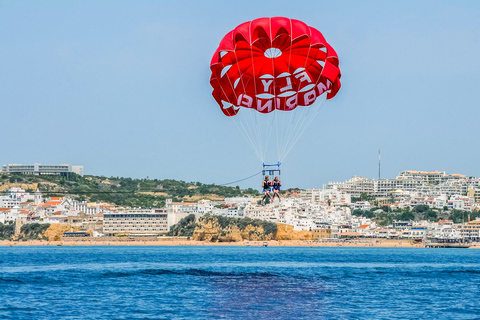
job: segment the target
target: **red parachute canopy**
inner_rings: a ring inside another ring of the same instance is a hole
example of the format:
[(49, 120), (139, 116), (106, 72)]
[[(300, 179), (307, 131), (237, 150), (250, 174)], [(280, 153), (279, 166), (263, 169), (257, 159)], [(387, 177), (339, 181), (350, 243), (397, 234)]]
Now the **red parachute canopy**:
[(335, 96), (340, 87), (340, 73), (337, 54), (327, 42), (319, 31), (298, 20), (279, 17), (272, 18), (262, 18), (243, 23), (227, 34), (222, 40), (212, 59), (210, 68), (212, 72), (210, 82), (213, 88), (213, 96), (226, 116), (235, 116), (239, 111), (240, 107), (256, 109), (260, 113), (269, 113), (275, 110), (291, 111), (298, 106), (311, 106), (319, 96), (326, 92), (328, 100)]

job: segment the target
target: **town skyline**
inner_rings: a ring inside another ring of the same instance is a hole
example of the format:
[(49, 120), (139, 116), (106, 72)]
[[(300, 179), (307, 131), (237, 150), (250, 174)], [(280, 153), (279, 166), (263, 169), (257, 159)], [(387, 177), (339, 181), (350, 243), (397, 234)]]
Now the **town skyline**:
[[(88, 198), (100, 194), (125, 192), (120, 188), (125, 182), (105, 178), (95, 181), (90, 177), (80, 177), (71, 170), (82, 170), (82, 166), (34, 166), (38, 171), (33, 171), (31, 166), (4, 166), (9, 170), (1, 173), (2, 182), (0, 186), (6, 195), (0, 197), (0, 223), (5, 226), (2, 237), (20, 237), (29, 236), (25, 230), (37, 230), (38, 234), (29, 237), (44, 237), (42, 232), (50, 236), (49, 240), (66, 240), (70, 237), (87, 237), (93, 241), (107, 241), (127, 236), (131, 239), (149, 239), (155, 241), (166, 235), (192, 238), (203, 241), (238, 241), (259, 239), (268, 240), (282, 239), (287, 240), (283, 230), (290, 229), (290, 240), (294, 240), (295, 232), (307, 232), (308, 240), (395, 239), (426, 241), (438, 239), (442, 241), (467, 242), (480, 240), (480, 179), (459, 174), (450, 174), (440, 171), (431, 172), (404, 170), (394, 179), (368, 179), (356, 176), (344, 182), (331, 182), (320, 189), (307, 189), (292, 193), (284, 193), (281, 198), (265, 203), (261, 200), (261, 193), (249, 194), (236, 193), (232, 196), (209, 195), (197, 197), (190, 195), (181, 196), (182, 190), (164, 188), (161, 180), (154, 185), (160, 200), (149, 206), (145, 201), (131, 207), (124, 199), (116, 199), (113, 203), (105, 198)], [(239, 223), (244, 228), (250, 224), (268, 229), (268, 234), (261, 234), (266, 229), (257, 230), (254, 237), (228, 231), (204, 231), (210, 226), (201, 224), (212, 219), (222, 219), (223, 223)], [(40, 191), (38, 185), (47, 182), (50, 189), (56, 182), (60, 185), (72, 184), (78, 190), (86, 190), (78, 182), (83, 179), (98, 185), (115, 185), (115, 191), (101, 190), (63, 193), (55, 188), (45, 194)], [(29, 181), (36, 181), (33, 193), (21, 188), (34, 185), (9, 183), (8, 177), (12, 175), (23, 177)], [(190, 190), (202, 187), (197, 184), (185, 187)], [(63, 230), (63, 234), (50, 235), (53, 230)], [(38, 180), (42, 177), (50, 178), (46, 181)], [(65, 228), (72, 228), (69, 234)], [(138, 181), (128, 181), (136, 185)]]
[[(29, 164), (16, 164), (10, 163), (2, 165), (0, 173), (12, 173), (32, 175), (60, 175), (65, 176), (72, 173), (78, 174), (83, 177), (84, 175), (96, 176), (91, 174), (85, 174), (83, 165), (61, 164), (43, 164), (39, 163)], [(445, 171), (441, 170), (428, 171), (422, 170), (412, 170), (409, 169), (400, 171), (394, 178), (390, 177), (380, 177), (380, 170), (377, 177), (369, 177), (356, 174), (346, 181), (345, 182), (360, 178), (368, 180), (389, 180), (396, 179), (406, 173), (427, 174), (442, 174), (448, 176), (455, 176), (465, 178), (471, 178), (475, 179), (475, 176), (456, 172), (449, 173)], [(311, 188), (302, 188), (298, 186), (292, 186), (292, 188), (305, 189), (313, 189), (336, 183), (338, 184), (340, 180), (332, 180), (319, 186)], [(224, 184), (232, 187), (236, 186), (235, 183)], [(193, 183), (199, 182), (202, 183), (202, 181), (186, 181)], [(128, 178), (139, 179), (134, 177), (121, 177), (124, 178)], [(99, 176), (109, 178), (104, 175), (97, 175)], [(150, 179), (147, 175), (146, 180)], [(257, 190), (261, 188), (253, 188)], [(160, 180), (162, 179), (150, 178)]]

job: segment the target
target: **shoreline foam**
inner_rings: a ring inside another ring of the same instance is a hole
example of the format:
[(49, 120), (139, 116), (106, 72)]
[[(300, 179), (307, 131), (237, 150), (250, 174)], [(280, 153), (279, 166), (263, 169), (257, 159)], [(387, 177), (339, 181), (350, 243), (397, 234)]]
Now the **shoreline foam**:
[[(287, 240), (253, 241), (231, 242), (210, 242), (190, 240), (177, 240), (145, 241), (138, 240), (136, 241), (126, 241), (122, 240), (114, 241), (107, 241), (88, 239), (90, 240), (74, 240), (54, 241), (40, 240), (16, 241), (4, 240), (0, 241), (0, 246), (253, 246), (261, 247), (265, 243), (269, 246), (275, 247), (279, 246), (292, 247), (378, 247), (392, 248), (394, 247), (403, 248), (423, 248), (425, 244), (414, 244), (408, 240), (393, 240), (389, 239), (377, 240), (356, 240), (349, 242), (316, 242), (309, 240)], [(471, 248), (480, 248), (480, 244), (472, 244)]]

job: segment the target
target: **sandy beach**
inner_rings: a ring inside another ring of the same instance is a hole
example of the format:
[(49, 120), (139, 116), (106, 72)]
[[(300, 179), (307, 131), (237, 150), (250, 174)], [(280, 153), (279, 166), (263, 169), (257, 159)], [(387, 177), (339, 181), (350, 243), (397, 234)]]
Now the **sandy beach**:
[[(386, 247), (390, 248), (394, 247), (405, 248), (419, 248), (424, 247), (424, 244), (415, 244), (409, 240), (374, 239), (354, 240), (347, 242), (320, 242), (308, 240), (254, 241), (232, 242), (209, 242), (190, 240), (172, 240), (150, 241), (143, 241), (139, 240), (133, 241), (122, 240), (114, 241), (105, 241), (93, 240), (76, 240), (54, 241), (38, 240), (20, 241), (0, 240), (0, 246), (92, 246), (106, 246), (110, 245), (117, 246), (253, 246), (264, 246), (264, 244), (271, 246), (304, 247)], [(480, 244), (474, 243), (470, 248), (480, 248)]]

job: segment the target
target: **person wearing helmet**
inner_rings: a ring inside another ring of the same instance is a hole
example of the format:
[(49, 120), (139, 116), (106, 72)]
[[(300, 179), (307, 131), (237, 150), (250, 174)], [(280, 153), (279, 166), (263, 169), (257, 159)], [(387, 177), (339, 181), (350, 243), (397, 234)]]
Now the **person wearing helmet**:
[(280, 199), (279, 192), (281, 187), (281, 183), (277, 175), (272, 182), (273, 191), (273, 195), (272, 200), (274, 200), (276, 196), (277, 197), (278, 197), (280, 203), (281, 201), (281, 197)]
[(267, 196), (270, 198), (271, 201), (272, 198), (270, 194), (271, 188), (271, 181), (269, 180), (269, 176), (265, 176), (265, 178), (262, 183), (263, 193), (264, 191), (264, 196), (262, 200), (262, 203), (265, 203), (265, 200)]

